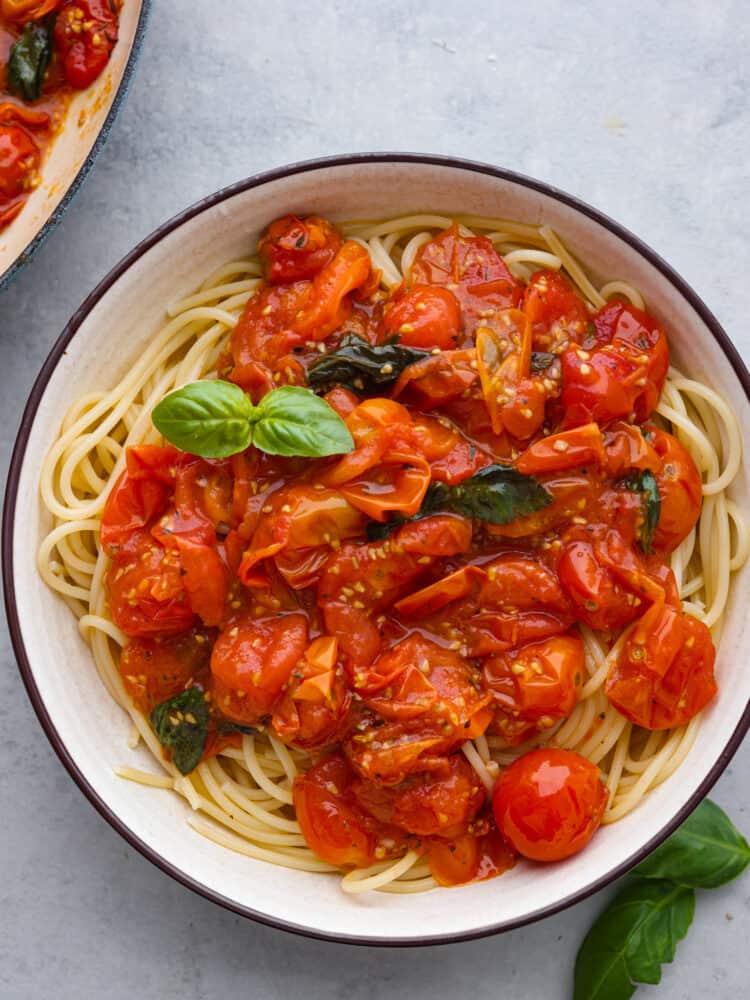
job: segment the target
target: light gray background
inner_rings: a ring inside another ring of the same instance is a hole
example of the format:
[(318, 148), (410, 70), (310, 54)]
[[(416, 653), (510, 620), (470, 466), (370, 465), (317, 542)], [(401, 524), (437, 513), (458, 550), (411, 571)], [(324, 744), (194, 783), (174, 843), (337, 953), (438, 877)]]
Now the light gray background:
[[(313, 0), (309, 3), (201, 0), (157, 0), (132, 92), (106, 148), (64, 220), (28, 268), (0, 298), (0, 433), (4, 471), (23, 404), (38, 369), (63, 325), (91, 288), (123, 254), (161, 222), (199, 197), (256, 171), (309, 157), (373, 149), (430, 151), (466, 156), (526, 172), (578, 195), (626, 224), (666, 257), (706, 299), (745, 354), (750, 353), (747, 310), (749, 140), (747, 2), (724, 0), (511, 3), (396, 0)], [(48, 746), (27, 700), (4, 632), (0, 681), (0, 731), (3, 742), (0, 904), (0, 996), (11, 998), (288, 998), (370, 1000), (377, 998), (568, 998), (577, 943), (611, 891), (539, 924), (494, 939), (424, 950), (368, 950), (304, 940), (238, 918), (183, 889), (128, 847), (85, 801)], [(666, 998), (746, 997), (750, 966), (750, 878), (699, 898), (694, 926), (656, 995)], [(750, 831), (750, 749), (746, 744), (713, 793), (746, 832)], [(435, 897), (435, 906), (450, 906), (449, 892)]]

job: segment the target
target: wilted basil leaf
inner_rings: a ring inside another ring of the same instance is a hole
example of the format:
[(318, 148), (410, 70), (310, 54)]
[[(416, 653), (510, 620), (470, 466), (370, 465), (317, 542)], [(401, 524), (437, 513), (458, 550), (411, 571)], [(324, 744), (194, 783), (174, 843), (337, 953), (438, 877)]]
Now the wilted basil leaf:
[(199, 688), (193, 687), (159, 704), (152, 710), (150, 718), (160, 743), (171, 750), (173, 763), (182, 774), (189, 774), (199, 763), (205, 747), (208, 729), (209, 713), (203, 691)]

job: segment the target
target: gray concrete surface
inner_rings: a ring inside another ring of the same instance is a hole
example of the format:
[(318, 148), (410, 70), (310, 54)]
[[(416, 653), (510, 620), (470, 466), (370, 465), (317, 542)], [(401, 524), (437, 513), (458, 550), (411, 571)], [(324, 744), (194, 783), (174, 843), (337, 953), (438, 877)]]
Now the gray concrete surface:
[[(0, 299), (0, 437), (4, 470), (26, 394), (52, 342), (87, 292), (123, 254), (158, 224), (197, 198), (248, 174), (291, 161), (338, 152), (381, 149), (447, 152), (504, 165), (550, 181), (612, 214), (662, 253), (704, 296), (746, 355), (750, 353), (747, 306), (749, 144), (748, 81), (748, 4), (739, 0), (593, 2), (546, 0), (524, 4), (341, 0), (266, 3), (156, 0), (142, 59), (129, 99), (106, 148), (63, 222), (32, 263)], [(285, 998), (372, 1000), (389, 997), (560, 1000), (569, 997), (573, 960), (581, 936), (611, 891), (542, 923), (495, 939), (426, 950), (367, 950), (303, 940), (244, 921), (189, 893), (128, 848), (84, 800), (46, 743), (20, 683), (5, 631), (0, 685), (2, 876), (0, 880), (0, 996), (7, 998)], [(699, 899), (695, 924), (655, 995), (665, 1000), (746, 997), (750, 966), (750, 877)], [(750, 832), (749, 743), (715, 788), (715, 798)], [(451, 906), (448, 893), (435, 905)]]

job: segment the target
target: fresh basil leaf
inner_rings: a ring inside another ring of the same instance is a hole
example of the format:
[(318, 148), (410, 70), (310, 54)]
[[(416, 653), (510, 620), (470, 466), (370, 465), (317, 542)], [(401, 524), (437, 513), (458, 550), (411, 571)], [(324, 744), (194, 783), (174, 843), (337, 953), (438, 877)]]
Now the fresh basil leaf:
[(552, 353), (544, 352), (531, 352), (530, 369), (532, 373), (538, 373), (549, 368), (558, 357), (558, 356)]
[(396, 336), (379, 345), (371, 345), (355, 334), (346, 334), (336, 349), (313, 363), (308, 370), (308, 379), (310, 387), (318, 391), (338, 385), (342, 385), (359, 392), (374, 390), (394, 383), (406, 367), (427, 356), (429, 352), (399, 345)]
[(253, 444), (266, 453), (287, 456), (321, 457), (349, 452), (354, 449), (354, 443), (346, 424), (331, 406), (308, 389), (297, 386), (282, 386), (265, 396), (257, 407), (257, 420), (253, 428)]
[(579, 949), (575, 967), (574, 1000), (626, 1000), (634, 994), (637, 983), (657, 984), (661, 978), (661, 965), (673, 961), (678, 942), (685, 936), (693, 918), (695, 897), (692, 889), (663, 880), (639, 879), (627, 885), (594, 923)]
[(534, 477), (519, 472), (511, 466), (490, 465), (455, 487), (433, 482), (425, 496), (420, 513), (428, 512), (448, 511), (467, 517), (475, 518), (494, 524), (505, 524), (527, 514), (535, 512), (550, 504), (553, 498)]
[(647, 878), (667, 878), (679, 885), (695, 888), (711, 889), (721, 886), (741, 875), (750, 864), (750, 846), (721, 808), (709, 800), (704, 800), (673, 835), (636, 868), (636, 873)]
[(209, 713), (203, 691), (199, 688), (193, 687), (159, 704), (152, 710), (150, 718), (158, 739), (161, 744), (172, 751), (172, 762), (182, 774), (189, 774), (199, 763), (205, 747), (208, 729)]
[(643, 521), (640, 531), (640, 540), (641, 546), (646, 554), (651, 554), (653, 547), (653, 539), (658, 523), (661, 511), (661, 498), (656, 480), (651, 470), (643, 470), (622, 480), (621, 485), (633, 491), (641, 494), (644, 506)]
[(183, 451), (206, 458), (223, 458), (246, 449), (252, 442), (252, 423), (256, 416), (256, 409), (241, 388), (229, 382), (218, 380), (202, 380), (190, 383), (168, 394), (153, 410), (152, 419), (155, 426), (166, 439)]
[(21, 35), (11, 48), (7, 68), (7, 78), (10, 90), (28, 101), (37, 100), (41, 95), (45, 72), (50, 61), (52, 50), (51, 26), (38, 22), (28, 22)]
[(533, 513), (552, 503), (552, 497), (534, 477), (518, 472), (514, 467), (503, 465), (490, 465), (458, 485), (452, 486), (437, 482), (431, 484), (426, 493), (419, 511), (413, 518), (398, 517), (384, 523), (369, 524), (367, 528), (368, 540), (375, 541), (384, 538), (394, 529), (407, 521), (420, 519), (441, 512), (454, 513), (465, 517), (478, 519), (494, 524), (505, 524), (527, 514)]

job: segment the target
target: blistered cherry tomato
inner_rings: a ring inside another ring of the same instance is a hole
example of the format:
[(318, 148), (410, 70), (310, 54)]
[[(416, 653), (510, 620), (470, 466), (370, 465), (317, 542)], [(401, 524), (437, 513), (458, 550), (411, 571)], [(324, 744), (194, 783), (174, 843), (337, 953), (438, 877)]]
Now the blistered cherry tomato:
[(493, 795), (493, 809), (498, 828), (511, 847), (525, 857), (539, 862), (559, 861), (580, 851), (589, 841), (599, 825), (608, 799), (608, 790), (601, 780), (599, 769), (584, 757), (572, 751), (559, 749), (540, 749), (524, 754), (503, 772), (496, 783)]
[(450, 290), (440, 287), (419, 285), (413, 287), (387, 309), (381, 327), (382, 340), (397, 335), (401, 344), (424, 349), (451, 349), (456, 346), (461, 328), (461, 310), (457, 299)]

